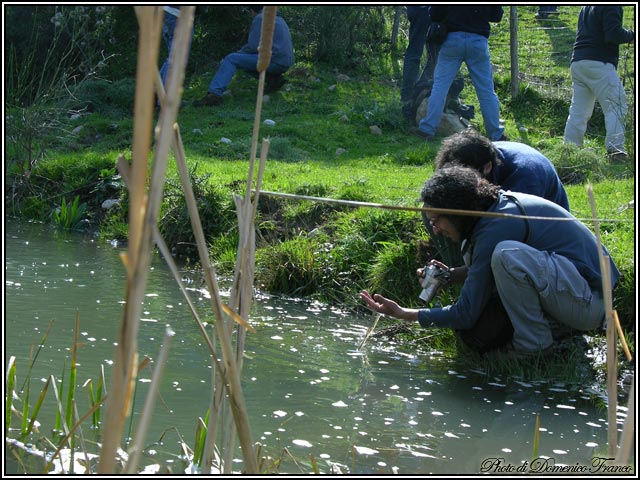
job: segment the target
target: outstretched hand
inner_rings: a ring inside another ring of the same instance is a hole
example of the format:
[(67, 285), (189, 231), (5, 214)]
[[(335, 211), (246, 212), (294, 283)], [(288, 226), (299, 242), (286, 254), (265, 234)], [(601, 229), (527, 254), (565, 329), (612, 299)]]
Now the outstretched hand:
[(396, 318), (406, 320), (417, 320), (417, 310), (406, 309), (398, 305), (395, 301), (388, 299), (381, 295), (377, 294), (372, 295), (367, 291), (365, 290), (360, 293), (360, 297), (364, 300), (368, 307), (377, 312), (383, 314)]

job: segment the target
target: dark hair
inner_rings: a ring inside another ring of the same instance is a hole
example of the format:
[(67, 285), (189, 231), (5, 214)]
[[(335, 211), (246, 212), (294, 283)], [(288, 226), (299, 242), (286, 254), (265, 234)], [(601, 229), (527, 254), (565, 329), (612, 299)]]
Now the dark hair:
[(466, 131), (456, 133), (444, 139), (441, 147), (434, 161), (436, 169), (443, 168), (452, 164), (458, 164), (472, 168), (482, 173), (482, 169), (487, 162), (491, 162), (493, 168), (502, 163), (499, 156), (497, 149), (489, 139), (472, 130), (464, 130)]
[(255, 13), (259, 13), (262, 11), (263, 7), (262, 5), (249, 5), (249, 9), (255, 12)]
[[(458, 165), (453, 165), (436, 170), (435, 174), (425, 182), (421, 192), (421, 199), (427, 207), (461, 210), (480, 211), (485, 211), (497, 200), (500, 187), (489, 182), (481, 177), (478, 171), (471, 168)], [(460, 215), (441, 215), (448, 218), (465, 239), (470, 233), (479, 217)]]

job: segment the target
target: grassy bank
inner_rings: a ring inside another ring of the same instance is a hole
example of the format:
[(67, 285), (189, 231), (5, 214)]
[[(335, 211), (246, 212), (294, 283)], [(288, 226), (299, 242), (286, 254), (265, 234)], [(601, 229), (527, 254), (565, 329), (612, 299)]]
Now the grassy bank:
[[(262, 118), (274, 121), (274, 126), (262, 125), (261, 135), (272, 139), (262, 190), (327, 198), (416, 207), (421, 186), (432, 173), (436, 147), (408, 134), (409, 124), (402, 119), (399, 92), (402, 58), (392, 54), (366, 71), (337, 71), (328, 65), (297, 63), (288, 75), (288, 85), (265, 101)], [(634, 159), (627, 165), (609, 165), (604, 158), (604, 123), (600, 110), (593, 115), (584, 149), (570, 148), (561, 142), (572, 90), (568, 67), (579, 7), (561, 7), (559, 19), (542, 22), (534, 20), (535, 7), (519, 8), (519, 28), (521, 80), (518, 97), (511, 98), (508, 15), (492, 32), (490, 45), (502, 115), (511, 139), (531, 144), (550, 158), (565, 182), (574, 215), (585, 220), (592, 216), (585, 185), (593, 183), (603, 240), (624, 276), (615, 290), (615, 306), (627, 330), (635, 326), (635, 238), (634, 207), (628, 208), (634, 197)], [(419, 287), (413, 274), (433, 253), (418, 213), (275, 198), (264, 194), (257, 213), (257, 288), (293, 296), (309, 296), (362, 309), (357, 293), (364, 287), (388, 295), (405, 304), (418, 305)], [(118, 154), (130, 158), (134, 81), (126, 78), (118, 82), (92, 81), (76, 97), (78, 109), (91, 103), (93, 113), (57, 116), (58, 127), (46, 130), (37, 144), (45, 153), (35, 162), (23, 156), (34, 144), (15, 144), (8, 155), (19, 160), (11, 162), (5, 182), (6, 213), (48, 221), (56, 208), (67, 224), (96, 229), (104, 240), (127, 240), (127, 195), (114, 167)], [(179, 122), (212, 258), (223, 275), (232, 271), (237, 248), (237, 226), (232, 194), (245, 192), (257, 82), (239, 72), (222, 107), (195, 108), (191, 103), (204, 94), (213, 71), (187, 80)], [(195, 247), (175, 166), (171, 164), (160, 222), (161, 231), (175, 254), (188, 261), (195, 257)], [(629, 89), (635, 86), (633, 46), (623, 46), (619, 71)], [(482, 131), (480, 108), (468, 79), (461, 100), (476, 107), (475, 127)], [(19, 111), (9, 111), (9, 128), (19, 129)], [(635, 139), (633, 122), (628, 118), (628, 143)], [(102, 207), (105, 200), (116, 201), (110, 209)], [(75, 197), (79, 199), (78, 210), (70, 207)], [(633, 15), (625, 15), (625, 23), (632, 23)], [(635, 111), (634, 97), (628, 110)], [(34, 113), (47, 117), (47, 110)]]

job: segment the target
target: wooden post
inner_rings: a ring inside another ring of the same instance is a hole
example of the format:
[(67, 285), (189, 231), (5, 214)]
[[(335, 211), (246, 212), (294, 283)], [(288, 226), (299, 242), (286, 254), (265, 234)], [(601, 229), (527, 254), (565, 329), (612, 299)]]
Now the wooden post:
[(510, 46), (511, 68), (510, 67), (511, 75), (512, 99), (514, 99), (518, 96), (519, 88), (519, 75), (518, 52), (518, 27), (517, 6), (510, 6)]

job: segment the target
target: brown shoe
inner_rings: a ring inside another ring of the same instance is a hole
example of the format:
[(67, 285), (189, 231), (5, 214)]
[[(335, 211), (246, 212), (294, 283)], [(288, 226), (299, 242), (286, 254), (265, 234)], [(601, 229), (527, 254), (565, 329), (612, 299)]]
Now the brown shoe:
[(510, 139), (508, 135), (504, 134), (496, 141), (509, 141)]
[(200, 99), (193, 102), (193, 106), (197, 107), (206, 106), (210, 106), (221, 105), (223, 102), (223, 97), (212, 93), (208, 93), (207, 95)]

